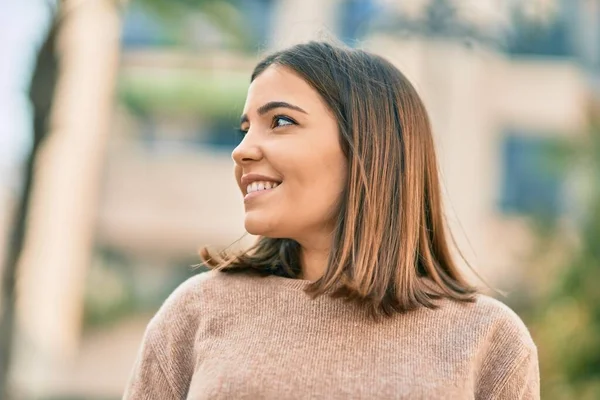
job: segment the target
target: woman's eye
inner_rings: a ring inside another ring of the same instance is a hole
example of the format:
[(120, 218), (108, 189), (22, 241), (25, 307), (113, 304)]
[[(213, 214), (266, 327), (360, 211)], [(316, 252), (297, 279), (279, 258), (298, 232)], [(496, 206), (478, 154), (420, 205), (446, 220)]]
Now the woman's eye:
[(291, 118), (283, 116), (275, 116), (273, 120), (273, 128), (281, 127), (286, 126), (293, 125), (297, 124)]

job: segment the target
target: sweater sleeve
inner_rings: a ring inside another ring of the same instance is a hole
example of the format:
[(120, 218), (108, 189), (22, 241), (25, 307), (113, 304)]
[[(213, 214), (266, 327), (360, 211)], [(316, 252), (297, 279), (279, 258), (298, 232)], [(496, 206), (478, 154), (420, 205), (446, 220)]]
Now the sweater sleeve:
[(163, 304), (147, 326), (137, 358), (122, 400), (173, 400), (185, 399), (194, 369), (195, 361), (194, 341), (197, 328), (200, 302), (199, 298), (201, 274), (191, 278), (176, 289)]
[(482, 363), (476, 392), (476, 400), (540, 400), (539, 371), (537, 349), (527, 329), (519, 317), (506, 307), (504, 316), (498, 320), (490, 338), (489, 346)]
[(531, 400), (540, 399), (539, 374), (538, 360), (536, 353), (528, 353), (518, 364), (510, 375), (506, 379), (498, 392), (497, 396), (492, 397), (496, 399), (507, 399)]
[(136, 361), (126, 389), (124, 394), (123, 399), (140, 400), (163, 399), (178, 399), (182, 398), (169, 380), (169, 373), (164, 370), (165, 366), (153, 349), (149, 343), (143, 343)]

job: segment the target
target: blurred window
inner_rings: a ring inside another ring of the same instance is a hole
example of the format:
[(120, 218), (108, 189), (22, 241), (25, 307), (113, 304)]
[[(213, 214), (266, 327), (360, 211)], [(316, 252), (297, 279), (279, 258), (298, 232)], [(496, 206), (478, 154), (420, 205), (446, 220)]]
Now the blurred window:
[(174, 37), (165, 26), (163, 21), (155, 15), (144, 10), (132, 3), (126, 10), (122, 26), (122, 32), (121, 36), (122, 46), (126, 49), (167, 46), (175, 43)]
[(559, 165), (560, 145), (557, 141), (550, 138), (533, 136), (524, 132), (510, 131), (504, 138), (501, 148), (502, 154), (502, 183), (500, 199), (500, 207), (503, 212), (508, 213), (547, 216), (552, 217), (563, 213), (562, 194), (562, 186), (564, 174)]
[(366, 32), (369, 22), (376, 12), (376, 8), (373, 0), (344, 0), (339, 3), (339, 36), (347, 45), (353, 45), (355, 41), (361, 38)]
[(513, 10), (512, 17), (512, 28), (507, 37), (507, 50), (509, 54), (518, 55), (536, 55), (566, 57), (573, 56), (574, 49), (572, 43), (573, 27), (569, 20), (572, 16), (574, 7), (562, 7), (560, 12), (547, 20), (540, 19), (529, 15), (524, 11), (525, 7), (525, 3), (521, 3)]
[(240, 143), (241, 139), (239, 132), (239, 122), (235, 120), (220, 119), (213, 122), (208, 131), (203, 142), (204, 145), (212, 147), (218, 150), (231, 151)]
[(274, 0), (247, 0), (239, 3), (244, 17), (245, 28), (248, 30), (249, 35), (252, 35), (252, 40), (259, 49), (263, 49), (269, 41), (269, 36), (272, 32), (272, 21), (275, 9), (274, 4)]

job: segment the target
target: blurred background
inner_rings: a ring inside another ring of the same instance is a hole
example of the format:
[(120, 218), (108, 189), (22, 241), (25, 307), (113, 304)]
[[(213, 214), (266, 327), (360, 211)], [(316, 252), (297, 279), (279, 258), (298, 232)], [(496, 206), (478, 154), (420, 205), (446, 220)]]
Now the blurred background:
[(253, 65), (267, 52), (311, 39), (336, 40), (383, 55), (400, 68), (420, 92), (431, 116), (444, 186), (448, 221), (468, 262), (494, 287), (506, 292), (500, 299), (513, 307), (528, 325), (539, 348), (543, 399), (600, 399), (600, 0), (49, 0), (7, 1), (0, 3), (0, 313), (0, 399), (118, 399), (122, 395), (147, 322), (167, 296), (181, 282), (197, 272), (197, 248), (206, 244), (219, 248), (248, 245), (253, 239), (244, 233), (242, 200), (234, 184), (230, 152), (239, 140), (235, 135)]

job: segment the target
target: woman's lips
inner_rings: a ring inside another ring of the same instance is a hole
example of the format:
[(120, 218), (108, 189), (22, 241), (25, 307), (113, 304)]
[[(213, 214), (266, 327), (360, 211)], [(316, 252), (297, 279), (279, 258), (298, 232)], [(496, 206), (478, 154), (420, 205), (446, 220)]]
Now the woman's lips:
[(277, 187), (268, 189), (264, 189), (251, 192), (252, 193), (247, 193), (244, 197), (244, 203), (264, 195), (271, 193), (276, 190), (282, 185), (280, 183)]

